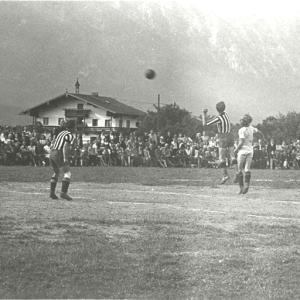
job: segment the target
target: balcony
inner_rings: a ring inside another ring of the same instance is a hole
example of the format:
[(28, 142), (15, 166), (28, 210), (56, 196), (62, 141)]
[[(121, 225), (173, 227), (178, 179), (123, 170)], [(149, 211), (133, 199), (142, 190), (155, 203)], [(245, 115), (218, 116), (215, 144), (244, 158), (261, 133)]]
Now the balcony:
[(65, 117), (68, 118), (88, 118), (89, 116), (89, 114), (91, 110), (83, 109), (64, 109), (65, 111)]

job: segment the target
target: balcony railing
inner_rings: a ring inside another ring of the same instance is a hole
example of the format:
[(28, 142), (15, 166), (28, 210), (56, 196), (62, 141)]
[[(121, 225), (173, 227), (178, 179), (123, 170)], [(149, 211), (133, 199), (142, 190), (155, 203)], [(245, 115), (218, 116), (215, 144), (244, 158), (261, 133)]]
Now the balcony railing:
[(65, 109), (65, 117), (70, 118), (78, 118), (76, 117), (88, 118), (89, 116), (90, 110), (84, 109)]

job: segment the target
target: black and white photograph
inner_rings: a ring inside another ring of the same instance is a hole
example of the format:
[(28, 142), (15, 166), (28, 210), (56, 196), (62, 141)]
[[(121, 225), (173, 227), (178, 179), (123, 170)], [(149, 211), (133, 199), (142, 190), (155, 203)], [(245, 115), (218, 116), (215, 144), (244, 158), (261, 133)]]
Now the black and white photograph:
[(295, 1), (173, 0), (102, 0), (96, 1), (0, 1), (0, 299), (134, 299), (157, 300), (300, 300), (300, 4)]

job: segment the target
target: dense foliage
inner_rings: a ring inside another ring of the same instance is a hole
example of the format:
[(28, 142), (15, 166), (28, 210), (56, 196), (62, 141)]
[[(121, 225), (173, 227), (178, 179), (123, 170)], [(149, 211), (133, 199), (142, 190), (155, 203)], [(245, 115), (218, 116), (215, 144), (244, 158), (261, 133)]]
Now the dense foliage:
[(182, 109), (177, 105), (169, 104), (158, 108), (157, 106), (157, 111), (148, 111), (145, 115), (140, 118), (140, 125), (138, 129), (138, 134), (142, 134), (145, 132), (149, 132), (151, 129), (156, 131), (165, 136), (169, 130), (172, 134), (181, 132), (179, 133), (187, 134), (191, 137), (195, 137), (196, 133), (203, 132), (203, 127), (201, 117), (195, 117), (191, 115), (191, 113), (184, 109)]
[(294, 112), (288, 112), (286, 116), (280, 113), (277, 117), (270, 116), (264, 120), (262, 123), (257, 125), (257, 128), (263, 132), (268, 139), (272, 138), (275, 139), (276, 143), (281, 143), (284, 141), (288, 143), (292, 142), (292, 141), (300, 139), (300, 113)]
[[(192, 116), (191, 113), (184, 109), (182, 109), (177, 105), (170, 104), (161, 107), (160, 110), (157, 106), (157, 111), (148, 111), (145, 115), (140, 118), (140, 126), (138, 130), (139, 135), (145, 132), (148, 132), (152, 129), (164, 135), (170, 130), (172, 134), (180, 132), (188, 134), (192, 138), (196, 136), (197, 133), (202, 133), (204, 129), (202, 123), (202, 116), (196, 117)], [(294, 112), (288, 112), (286, 116), (280, 113), (277, 117), (271, 116), (267, 117), (262, 123), (252, 125), (255, 126), (264, 133), (267, 139), (275, 139), (276, 143), (281, 143), (284, 141), (288, 143), (294, 140), (300, 139), (300, 113)], [(216, 126), (205, 128), (205, 129), (210, 136), (214, 135), (217, 131)], [(235, 137), (238, 137), (239, 124), (232, 124), (232, 131)]]

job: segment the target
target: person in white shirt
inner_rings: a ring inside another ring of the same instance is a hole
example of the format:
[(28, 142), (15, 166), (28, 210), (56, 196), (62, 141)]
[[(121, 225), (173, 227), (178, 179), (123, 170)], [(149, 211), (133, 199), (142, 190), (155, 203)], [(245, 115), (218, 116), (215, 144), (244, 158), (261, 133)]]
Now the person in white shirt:
[[(250, 125), (252, 121), (252, 117), (248, 114), (246, 114), (240, 118), (240, 124), (243, 128), (240, 128), (238, 133), (239, 137), (239, 142), (236, 149), (234, 151), (237, 155), (238, 167), (237, 176), (240, 188), (239, 194), (244, 194), (248, 193), (251, 176), (250, 170), (253, 156), (253, 133), (260, 133), (265, 141), (263, 133), (256, 128)], [(243, 168), (245, 172), (245, 185), (244, 181)]]

